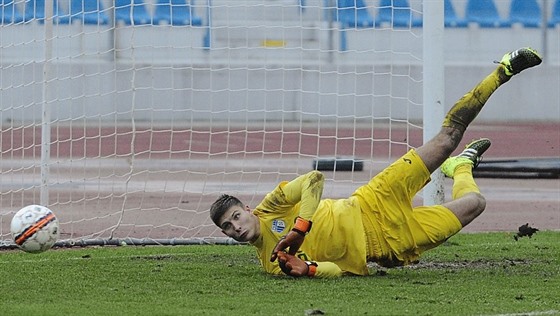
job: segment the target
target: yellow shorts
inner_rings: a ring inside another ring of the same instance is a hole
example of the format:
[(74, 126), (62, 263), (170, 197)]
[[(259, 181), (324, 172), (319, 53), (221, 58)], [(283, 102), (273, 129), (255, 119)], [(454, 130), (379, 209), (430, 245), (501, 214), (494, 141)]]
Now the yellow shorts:
[(460, 230), (462, 226), (456, 216), (447, 208), (441, 205), (413, 207), (412, 202), (413, 197), (430, 181), (430, 174), (423, 162), (413, 149), (404, 155), (373, 178), (365, 185), (357, 189), (352, 195), (358, 199), (362, 211), (368, 249), (368, 260), (383, 262), (387, 261), (402, 264), (407, 264), (417, 260), (421, 253), (440, 244)]

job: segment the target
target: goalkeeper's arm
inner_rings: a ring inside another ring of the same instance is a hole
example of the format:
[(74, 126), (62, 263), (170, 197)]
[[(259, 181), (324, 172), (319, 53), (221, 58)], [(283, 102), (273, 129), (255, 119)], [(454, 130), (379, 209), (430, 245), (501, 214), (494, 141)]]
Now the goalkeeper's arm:
[(270, 260), (272, 262), (276, 260), (279, 252), (288, 249), (289, 254), (295, 254), (303, 242), (305, 235), (311, 230), (312, 224), (311, 220), (318, 206), (322, 196), (324, 181), (324, 177), (322, 173), (318, 171), (312, 171), (304, 175), (298, 177), (282, 186), (282, 190), (285, 196), (287, 201), (294, 205), (300, 203), (299, 215), (292, 230), (282, 239), (279, 242), (273, 251)]
[(278, 252), (278, 262), (280, 268), (285, 274), (296, 277), (302, 277), (306, 276), (308, 277), (327, 278), (338, 277), (342, 275), (342, 271), (334, 262), (325, 262), (305, 261), (293, 255), (283, 252)]
[(284, 185), (282, 189), (288, 201), (295, 205), (299, 202), (300, 206), (299, 217), (306, 221), (311, 221), (314, 213), (316, 211), (323, 193), (324, 177), (322, 173), (318, 171), (312, 171), (300, 176)]

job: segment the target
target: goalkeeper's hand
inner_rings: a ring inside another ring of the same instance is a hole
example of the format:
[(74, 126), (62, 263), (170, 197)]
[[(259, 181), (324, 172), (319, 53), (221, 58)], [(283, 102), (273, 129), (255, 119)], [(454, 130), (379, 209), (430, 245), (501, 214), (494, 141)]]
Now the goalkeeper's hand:
[(273, 262), (278, 258), (278, 253), (284, 251), (289, 247), (288, 253), (292, 255), (296, 254), (302, 244), (304, 240), (305, 234), (309, 232), (312, 224), (311, 221), (306, 220), (298, 216), (292, 230), (286, 235), (281, 238), (275, 247), (271, 255), (270, 261)]
[(283, 252), (279, 252), (278, 255), (279, 266), (284, 273), (291, 276), (298, 277), (307, 276), (312, 277), (315, 275), (317, 267), (317, 263), (313, 262), (304, 261), (296, 256)]

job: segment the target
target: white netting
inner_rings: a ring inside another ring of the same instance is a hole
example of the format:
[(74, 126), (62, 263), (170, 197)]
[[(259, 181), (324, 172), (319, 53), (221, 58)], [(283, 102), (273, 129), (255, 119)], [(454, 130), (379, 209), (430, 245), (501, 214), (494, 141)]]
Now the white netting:
[[(61, 239), (70, 241), (131, 238), (165, 240), (223, 237), (207, 217), (210, 204), (222, 193), (235, 194), (252, 207), (280, 181), (287, 180), (312, 169), (314, 158), (343, 157), (364, 160), (363, 172), (329, 171), (324, 196), (345, 197), (396, 156), (422, 143), (421, 117), (422, 113), (422, 28), (416, 24), (421, 16), (421, 0), (411, 1), (410, 11), (384, 6), (381, 1), (265, 0), (224, 1), (136, 0), (95, 1), (59, 0), (54, 7), (47, 1), (45, 11), (33, 1), (2, 1), (0, 88), (1, 151), (0, 240), (10, 240), (9, 223), (15, 212), (27, 204), (44, 204), (54, 211), (61, 223)], [(404, 12), (410, 25), (397, 24), (397, 16)], [(395, 24), (382, 20), (383, 12), (395, 17)], [(41, 13), (52, 10), (55, 19), (42, 19)], [(42, 134), (50, 130), (50, 141), (42, 141)], [(174, 19), (165, 17), (166, 9)]]

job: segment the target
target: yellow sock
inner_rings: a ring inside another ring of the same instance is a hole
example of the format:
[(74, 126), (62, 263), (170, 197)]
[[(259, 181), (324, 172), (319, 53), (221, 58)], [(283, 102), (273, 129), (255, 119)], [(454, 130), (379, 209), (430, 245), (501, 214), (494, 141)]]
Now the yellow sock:
[(468, 193), (480, 193), (479, 189), (477, 185), (474, 180), (472, 172), (472, 165), (468, 164), (462, 164), (457, 167), (454, 172), (453, 177), (454, 181), (452, 191), (452, 198), (456, 199), (461, 197)]
[(445, 127), (452, 127), (464, 131), (467, 127), (476, 117), (492, 94), (503, 84), (511, 78), (505, 74), (504, 66), (500, 65), (491, 73), (487, 76), (470, 91), (461, 98), (449, 111), (446, 116), (442, 125)]

